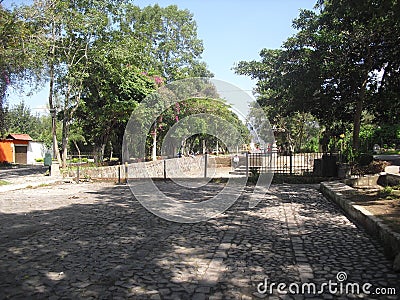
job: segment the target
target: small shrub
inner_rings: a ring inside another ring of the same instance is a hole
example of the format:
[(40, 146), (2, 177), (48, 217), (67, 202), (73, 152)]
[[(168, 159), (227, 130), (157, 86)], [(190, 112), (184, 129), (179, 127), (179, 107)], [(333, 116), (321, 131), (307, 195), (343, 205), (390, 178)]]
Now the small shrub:
[(0, 163), (0, 167), (11, 167), (12, 165), (12, 164), (6, 161), (1, 161)]
[(88, 158), (84, 157), (80, 159), (77, 157), (73, 158), (70, 160), (70, 163), (86, 163), (88, 162)]
[(393, 188), (389, 186), (387, 186), (383, 188), (379, 193), (380, 196), (383, 197), (387, 197), (392, 195), (393, 193)]
[(373, 161), (373, 155), (364, 153), (362, 155), (361, 153), (357, 160), (357, 163), (361, 166), (366, 166), (370, 165)]
[(357, 164), (358, 165), (353, 166), (353, 168), (351, 172), (354, 175), (358, 175), (377, 174), (385, 171), (385, 167), (389, 165), (389, 163), (385, 161), (372, 161), (371, 163), (365, 166)]
[(36, 158), (35, 161), (38, 162), (44, 162), (44, 158)]

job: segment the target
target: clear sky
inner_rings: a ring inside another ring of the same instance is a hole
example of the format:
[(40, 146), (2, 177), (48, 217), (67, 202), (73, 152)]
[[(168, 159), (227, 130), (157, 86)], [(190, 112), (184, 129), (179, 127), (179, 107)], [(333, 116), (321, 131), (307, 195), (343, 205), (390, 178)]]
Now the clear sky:
[[(300, 9), (312, 9), (315, 4), (316, 0), (137, 0), (133, 2), (141, 7), (158, 3), (161, 6), (175, 4), (182, 9), (188, 9), (193, 15), (198, 27), (198, 37), (203, 40), (205, 49), (202, 58), (207, 64), (210, 71), (214, 73), (216, 79), (226, 81), (250, 93), (256, 83), (245, 76), (235, 75), (232, 68), (236, 63), (242, 60), (258, 60), (260, 50), (264, 48), (278, 49), (286, 39), (296, 32), (292, 27), (292, 20), (298, 16)], [(9, 95), (8, 101), (11, 105), (19, 102), (24, 99), (34, 112), (38, 108), (45, 107), (47, 103), (47, 88), (29, 97), (24, 94), (13, 92)], [(12, 3), (25, 3), (29, 1), (4, 0), (2, 4), (7, 7)]]

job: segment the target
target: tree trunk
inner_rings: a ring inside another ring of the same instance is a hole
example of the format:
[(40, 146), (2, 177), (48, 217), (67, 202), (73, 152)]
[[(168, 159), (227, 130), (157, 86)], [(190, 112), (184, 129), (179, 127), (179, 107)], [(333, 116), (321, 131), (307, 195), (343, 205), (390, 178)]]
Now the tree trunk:
[(74, 145), (77, 150), (78, 154), (79, 162), (81, 162), (81, 155), (80, 148), (78, 146), (76, 141), (74, 139), (73, 141)]
[(110, 135), (109, 131), (111, 131), (111, 127), (110, 129), (106, 130), (102, 135), (95, 139), (94, 152), (94, 159), (96, 164), (98, 164), (102, 163), (104, 159), (104, 155), (106, 146), (109, 141), (109, 137)]
[(156, 127), (155, 125), (154, 129), (153, 138), (152, 155), (152, 161), (156, 161), (157, 160), (157, 156), (156, 153), (157, 155), (156, 149), (157, 151), (157, 136), (156, 131), (157, 133)]
[(99, 143), (101, 144), (96, 144), (94, 148), (94, 159), (96, 164), (98, 164), (102, 163), (104, 158), (104, 154), (106, 143)]
[(358, 151), (360, 150), (360, 136), (361, 120), (364, 100), (367, 88), (368, 78), (368, 72), (364, 81), (361, 87), (358, 99), (356, 105), (354, 116), (353, 131), (353, 139), (352, 144), (353, 150)]
[[(57, 133), (57, 132), (56, 110), (53, 104), (52, 97), (53, 92), (54, 88), (53, 89), (54, 81), (54, 75), (52, 71), (51, 72), (50, 82), (49, 103), (49, 107), (51, 112), (52, 118), (52, 130), (53, 150), (53, 157), (57, 158), (58, 163), (61, 164), (61, 158), (58, 146)], [(53, 67), (50, 68), (53, 69)]]
[(360, 147), (360, 139), (359, 134), (360, 136), (361, 120), (363, 106), (363, 102), (360, 93), (360, 96), (356, 104), (355, 115), (354, 113), (353, 133), (353, 144), (352, 146), (355, 151), (359, 151)]
[[(51, 51), (50, 71), (49, 78), (50, 76), (49, 93), (49, 107), (52, 118), (52, 129), (53, 151), (53, 158), (56, 157), (59, 164), (61, 164), (61, 160), (60, 153), (58, 147), (57, 135), (56, 130), (56, 112), (53, 101), (54, 85), (54, 63), (55, 47), (53, 43), (50, 53)], [(55, 28), (53, 23), (53, 30), (52, 34), (53, 42), (54, 44), (55, 34)]]
[(6, 132), (5, 120), (5, 116), (3, 104), (6, 97), (6, 92), (7, 86), (5, 82), (3, 87), (3, 82), (0, 82), (0, 139), (1, 137), (2, 139)]
[(366, 63), (365, 72), (364, 76), (364, 80), (361, 86), (359, 95), (357, 100), (354, 117), (353, 130), (353, 141), (352, 146), (353, 148), (357, 153), (360, 149), (360, 136), (361, 120), (364, 100), (365, 98), (369, 76), (370, 68), (371, 70), (372, 61), (371, 54), (370, 56), (371, 50), (369, 46), (367, 50)]
[(63, 121), (62, 136), (62, 167), (65, 168), (66, 166), (67, 157), (68, 153), (67, 154), (68, 148), (68, 143), (69, 137), (68, 133), (69, 131), (69, 122), (68, 118), (64, 115)]

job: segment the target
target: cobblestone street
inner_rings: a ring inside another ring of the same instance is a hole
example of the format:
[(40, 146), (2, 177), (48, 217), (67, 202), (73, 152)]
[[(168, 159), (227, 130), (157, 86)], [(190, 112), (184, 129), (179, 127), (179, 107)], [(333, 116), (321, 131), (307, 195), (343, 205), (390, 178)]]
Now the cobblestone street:
[[(273, 295), (257, 293), (257, 287), (264, 287), (265, 279), (270, 283), (296, 283), (313, 282), (318, 287), (330, 281), (336, 282), (338, 272), (346, 272), (347, 282), (372, 284), (371, 293), (377, 288), (396, 288), (398, 294), (400, 289), (400, 275), (393, 272), (391, 267), (392, 263), (384, 257), (382, 247), (343, 215), (341, 211), (319, 193), (316, 185), (273, 185), (268, 195), (253, 209), (249, 209), (246, 201), (250, 194), (245, 192), (228, 211), (209, 221), (193, 224), (182, 224), (166, 221), (155, 216), (146, 210), (136, 201), (128, 187), (101, 183), (78, 183), (19, 190), (0, 194), (0, 299), (259, 299), (300, 299), (312, 297), (316, 299), (380, 298), (376, 295), (331, 294), (326, 287), (324, 294), (316, 295), (279, 295), (275, 289)], [(167, 193), (173, 193), (178, 197), (200, 199), (221, 189), (221, 185), (213, 183), (199, 190), (179, 188), (172, 182), (158, 181), (158, 187)], [(381, 299), (398, 299), (397, 296), (381, 296)]]

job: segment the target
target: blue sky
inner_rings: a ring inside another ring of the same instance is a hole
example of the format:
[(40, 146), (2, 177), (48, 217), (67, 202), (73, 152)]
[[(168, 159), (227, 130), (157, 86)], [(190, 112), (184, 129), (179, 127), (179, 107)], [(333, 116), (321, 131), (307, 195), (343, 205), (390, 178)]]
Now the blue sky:
[[(286, 39), (296, 32), (292, 27), (292, 20), (298, 16), (300, 9), (312, 9), (316, 1), (312, 0), (192, 0), (138, 0), (133, 2), (141, 7), (158, 3), (161, 6), (176, 4), (179, 8), (191, 10), (198, 27), (198, 37), (203, 40), (205, 49), (202, 58), (207, 64), (210, 71), (214, 73), (216, 79), (226, 81), (250, 93), (256, 83), (245, 76), (235, 75), (232, 69), (233, 65), (242, 60), (258, 60), (260, 50), (264, 48), (278, 49)], [(22, 93), (12, 92), (9, 96), (8, 101), (11, 105), (19, 102), (24, 99), (34, 112), (39, 108), (45, 107), (47, 103), (47, 88), (29, 97)], [(7, 7), (12, 3), (19, 3), (27, 1), (17, 1), (5, 0), (2, 4)]]

